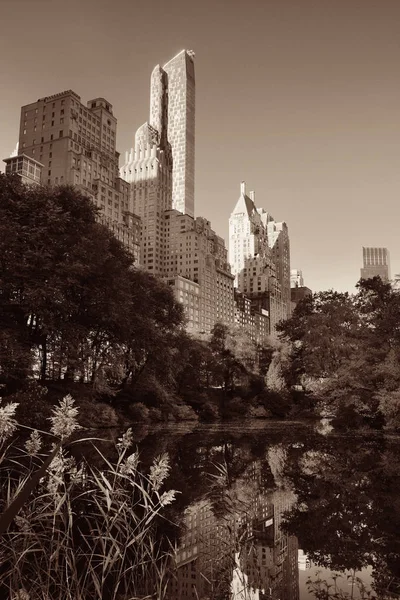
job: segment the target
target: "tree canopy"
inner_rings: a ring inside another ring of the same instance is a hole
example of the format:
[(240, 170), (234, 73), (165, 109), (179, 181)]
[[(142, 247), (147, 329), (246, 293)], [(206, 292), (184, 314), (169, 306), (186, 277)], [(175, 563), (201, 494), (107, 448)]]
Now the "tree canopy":
[[(384, 414), (388, 415), (386, 407), (388, 397), (392, 396), (397, 405), (400, 386), (400, 294), (378, 277), (366, 280), (361, 279), (357, 285), (357, 293), (353, 295), (331, 291), (317, 293), (305, 299), (297, 305), (291, 318), (278, 326), (281, 337), (290, 346), (290, 360), (285, 367), (285, 378), (288, 386), (301, 385), (318, 394), (328, 406), (353, 416), (358, 415), (357, 423), (372, 421), (377, 423)], [(393, 423), (393, 413), (389, 419)]]

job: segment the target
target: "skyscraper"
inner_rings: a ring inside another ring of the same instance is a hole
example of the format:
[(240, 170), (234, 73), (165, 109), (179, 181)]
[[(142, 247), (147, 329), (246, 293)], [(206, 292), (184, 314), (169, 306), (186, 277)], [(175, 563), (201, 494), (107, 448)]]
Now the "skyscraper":
[(168, 140), (171, 145), (173, 166), (172, 175), (172, 207), (182, 213), (194, 216), (195, 155), (195, 90), (194, 51), (183, 50), (161, 68), (166, 74), (168, 101), (167, 115), (168, 113), (167, 134)]
[(361, 278), (365, 279), (372, 278), (379, 275), (383, 281), (388, 282), (390, 279), (390, 262), (388, 249), (380, 247), (363, 247), (363, 267), (361, 270)]
[(126, 154), (125, 163), (119, 173), (130, 184), (133, 209), (141, 218), (142, 226), (140, 264), (151, 273), (164, 278), (167, 283), (172, 286), (176, 297), (183, 305), (187, 320), (187, 327), (190, 332), (210, 332), (216, 322), (235, 323), (233, 279), (227, 259), (227, 252), (224, 241), (212, 229), (209, 221), (201, 217), (194, 218), (194, 166), (195, 90), (193, 52), (184, 50), (162, 67), (158, 65), (153, 69), (151, 76), (149, 121), (139, 128), (135, 137), (135, 148)]
[(246, 193), (245, 182), (241, 182), (240, 196), (230, 217), (229, 224), (229, 261), (232, 267), (232, 272), (235, 277), (235, 285), (240, 291), (251, 298), (253, 309), (258, 311), (267, 310), (269, 315), (270, 325), (270, 333), (274, 334), (276, 325), (280, 320), (288, 318), (291, 312), (290, 287), (290, 254), (288, 230), (285, 223), (278, 223), (263, 209), (258, 209), (255, 204), (255, 192)]
[(117, 120), (113, 114), (112, 106), (105, 98), (95, 98), (84, 105), (78, 95), (70, 89), (38, 100), (21, 108), (19, 147), (20, 157), (24, 156), (28, 171), (41, 169), (41, 183), (50, 185), (66, 183), (73, 184), (84, 194), (91, 198), (100, 209), (100, 218), (137, 258), (140, 222), (130, 208), (130, 186), (119, 177), (118, 163), (120, 154), (116, 151), (116, 140)]

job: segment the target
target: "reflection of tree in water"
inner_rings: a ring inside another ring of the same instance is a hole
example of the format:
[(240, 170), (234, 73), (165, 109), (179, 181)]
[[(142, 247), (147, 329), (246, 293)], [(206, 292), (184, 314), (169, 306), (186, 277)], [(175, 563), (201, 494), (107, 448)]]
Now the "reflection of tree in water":
[[(316, 571), (316, 579), (308, 578), (307, 583), (308, 589), (317, 600), (352, 600), (353, 598), (359, 600), (385, 600), (384, 596), (376, 597), (372, 590), (368, 589), (361, 578), (355, 576), (355, 572), (345, 577), (339, 573), (335, 573), (328, 579), (320, 578), (320, 572)], [(344, 591), (342, 588), (343, 582), (350, 587), (350, 591)]]
[[(298, 600), (297, 542), (295, 538), (281, 533), (280, 524), (283, 512), (294, 502), (290, 491), (277, 487), (275, 478), (278, 472), (277, 461), (280, 449), (275, 452), (264, 452), (265, 460), (254, 460), (247, 447), (241, 448), (229, 443), (214, 447), (214, 457), (222, 462), (213, 462), (207, 477), (207, 491), (202, 499), (190, 507), (186, 514), (187, 529), (182, 536), (177, 556), (177, 574), (175, 585), (171, 590), (171, 598), (208, 598), (212, 600), (233, 599), (238, 600), (273, 599)], [(195, 595), (188, 586), (188, 580), (195, 588)]]
[[(312, 561), (319, 565), (335, 570), (360, 569), (368, 565), (373, 565), (374, 586), (380, 598), (389, 592), (399, 593), (400, 567), (400, 481), (398, 469), (400, 454), (400, 445), (383, 438), (350, 440), (346, 438), (329, 437), (323, 439), (317, 448), (305, 445), (300, 453), (291, 456), (286, 469), (286, 475), (291, 482), (297, 498), (296, 504), (287, 515), (285, 530), (298, 536), (300, 545)], [(335, 598), (331, 595), (319, 595), (318, 598)], [(329, 593), (321, 589), (320, 594)]]
[[(280, 575), (282, 582), (294, 580), (289, 567), (292, 560), (292, 571), (297, 570), (294, 563), (295, 549), (292, 540), (290, 550), (288, 541), (298, 536), (300, 546), (314, 563), (335, 570), (359, 569), (368, 564), (373, 566), (374, 585), (378, 600), (386, 599), (386, 590), (396, 591), (396, 582), (400, 577), (400, 484), (398, 472), (400, 444), (383, 436), (372, 438), (314, 434), (310, 428), (272, 427), (265, 431), (223, 431), (217, 427), (208, 432), (201, 429), (164, 436), (157, 434), (144, 444), (149, 461), (162, 450), (170, 453), (172, 468), (170, 487), (181, 490), (175, 508), (179, 510), (175, 518), (187, 522), (189, 510), (195, 512), (181, 537), (179, 551), (197, 548), (195, 558), (179, 559), (180, 584), (189, 584), (184, 594), (175, 587), (170, 599), (197, 599), (191, 592), (190, 585), (193, 581), (200, 598), (230, 598), (232, 579), (243, 592), (234, 599), (242, 600), (253, 599), (251, 588), (271, 581), (272, 568), (278, 563), (278, 551), (253, 535), (257, 528), (257, 510), (271, 510), (272, 496), (278, 490), (292, 488), (298, 499), (289, 512), (284, 534), (279, 538), (288, 558)], [(286, 600), (296, 597), (296, 588), (265, 586), (263, 598)], [(315, 598), (342, 598), (344, 593), (325, 588), (322, 579), (318, 589), (311, 590)], [(271, 573), (251, 571), (250, 566), (261, 566), (264, 557), (266, 567), (271, 564)], [(282, 511), (291, 508), (281, 504)]]

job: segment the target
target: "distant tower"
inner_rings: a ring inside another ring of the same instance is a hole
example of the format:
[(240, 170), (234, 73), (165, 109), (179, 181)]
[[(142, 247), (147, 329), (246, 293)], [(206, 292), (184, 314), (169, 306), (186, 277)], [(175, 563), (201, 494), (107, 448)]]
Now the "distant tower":
[(383, 281), (388, 282), (390, 279), (390, 261), (388, 249), (379, 247), (363, 247), (363, 267), (361, 270), (361, 278), (366, 279), (372, 278), (379, 275)]
[(304, 285), (304, 281), (302, 273), (302, 271), (297, 269), (291, 269), (290, 274), (291, 289), (292, 288), (299, 287), (303, 287)]
[(13, 151), (10, 156), (10, 158), (12, 158), (18, 156), (19, 145), (19, 141), (18, 143), (17, 141), (15, 149)]

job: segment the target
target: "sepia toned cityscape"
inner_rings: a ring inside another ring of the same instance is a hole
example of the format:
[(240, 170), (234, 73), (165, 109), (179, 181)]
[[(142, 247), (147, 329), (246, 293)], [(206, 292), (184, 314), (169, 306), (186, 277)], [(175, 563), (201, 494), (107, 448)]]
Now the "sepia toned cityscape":
[[(291, 268), (289, 228), (285, 220), (276, 221), (265, 207), (257, 207), (255, 190), (247, 191), (245, 181), (238, 182), (239, 196), (229, 217), (229, 244), (214, 231), (208, 217), (195, 216), (195, 53), (191, 50), (183, 50), (162, 66), (155, 66), (150, 78), (149, 118), (134, 134), (134, 148), (127, 151), (120, 166), (120, 154), (117, 150), (117, 121), (111, 101), (97, 97), (84, 103), (76, 92), (67, 90), (22, 106), (18, 145), (12, 157), (4, 159), (7, 173), (17, 173), (25, 183), (54, 185), (73, 184), (93, 201), (100, 210), (100, 218), (133, 254), (137, 266), (165, 280), (173, 289), (177, 299), (184, 306), (188, 332), (195, 334), (209, 334), (217, 322), (242, 326), (251, 331), (252, 338), (260, 344), (276, 334), (276, 324), (290, 316), (296, 303), (313, 292), (304, 284), (302, 271)], [(364, 248), (361, 277), (381, 276), (386, 281), (390, 280), (388, 251), (384, 248)]]
[(399, 64), (400, 2), (395, 0), (229, 0), (182, 0), (110, 3), (105, 0), (4, 0), (0, 10), (0, 63), (2, 134), (0, 141), (0, 600), (400, 600), (400, 278), (398, 233), (400, 174)]

